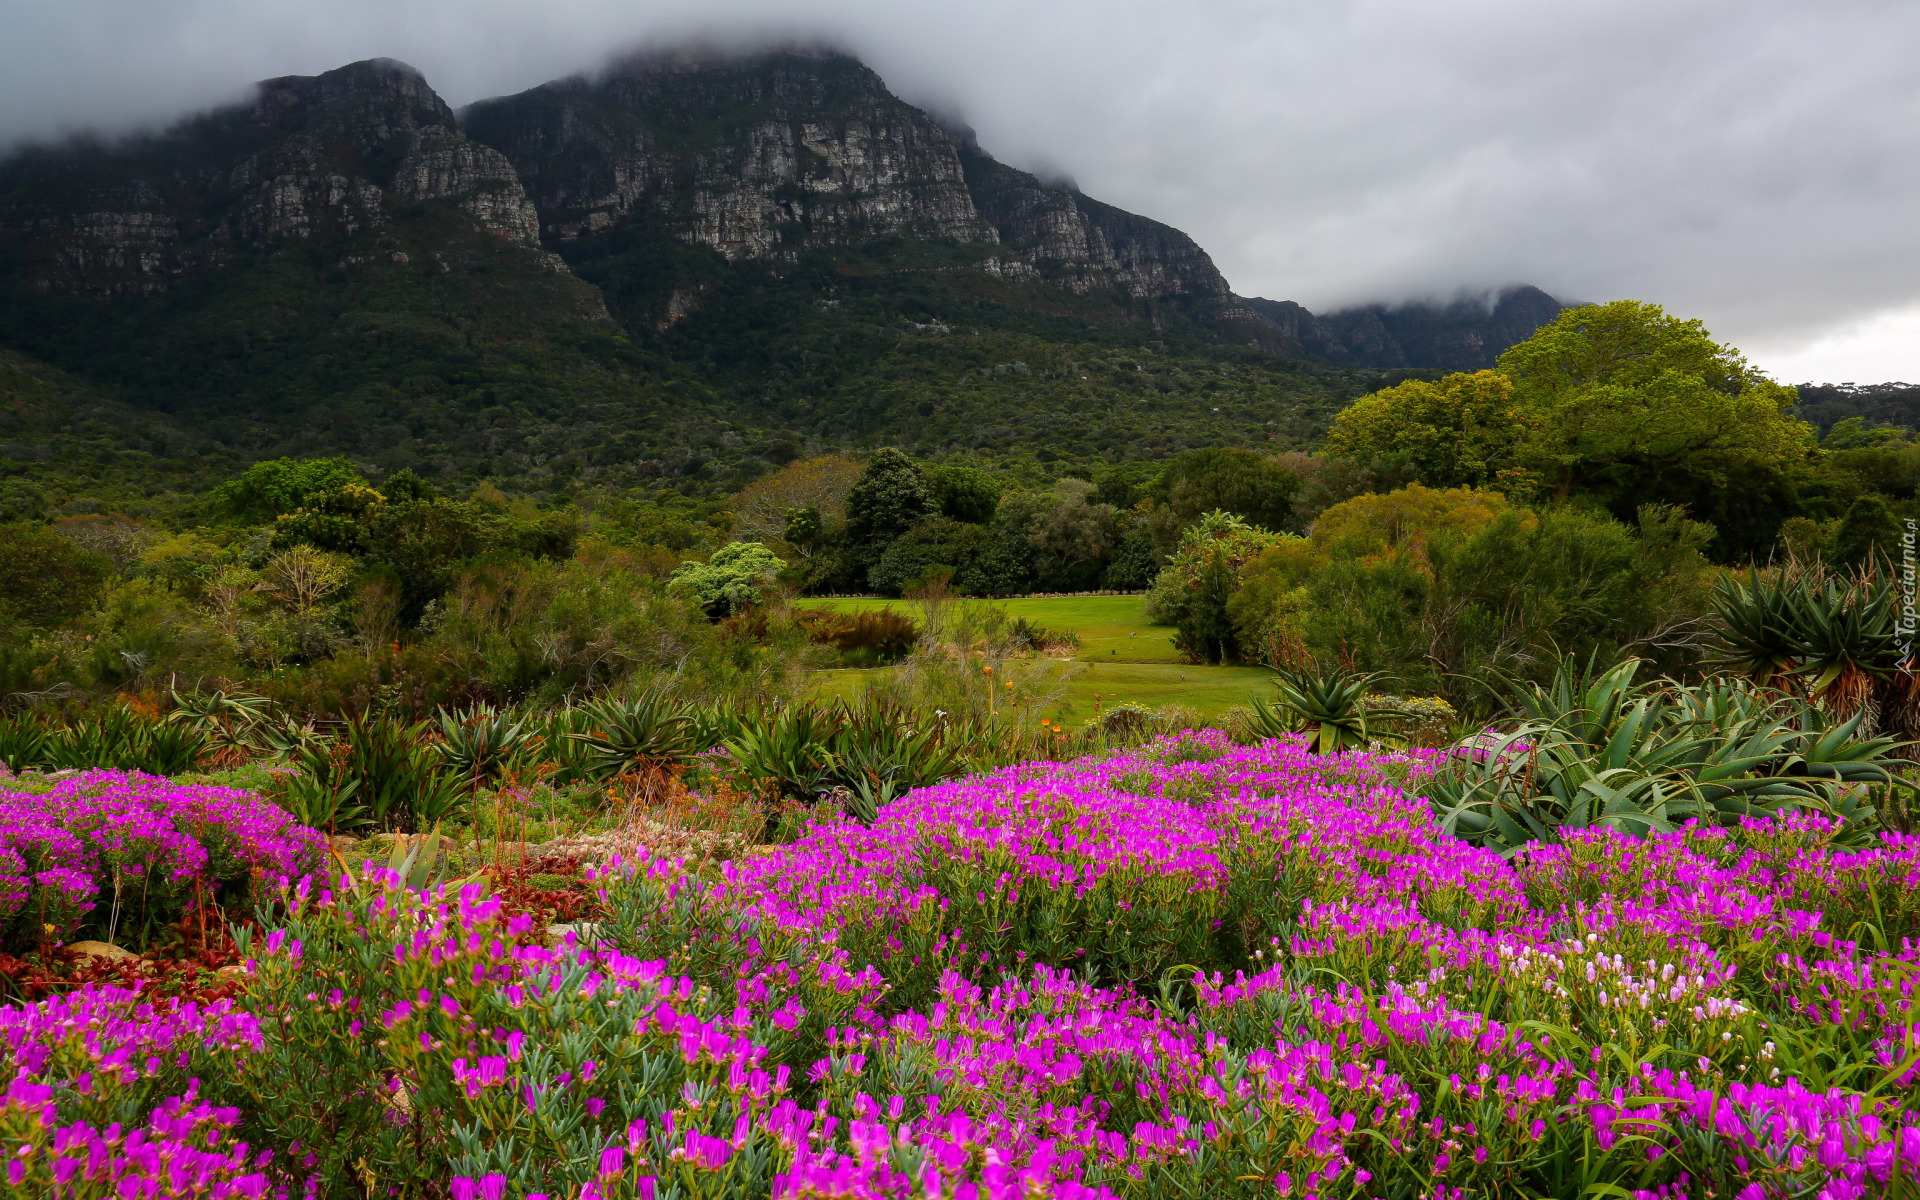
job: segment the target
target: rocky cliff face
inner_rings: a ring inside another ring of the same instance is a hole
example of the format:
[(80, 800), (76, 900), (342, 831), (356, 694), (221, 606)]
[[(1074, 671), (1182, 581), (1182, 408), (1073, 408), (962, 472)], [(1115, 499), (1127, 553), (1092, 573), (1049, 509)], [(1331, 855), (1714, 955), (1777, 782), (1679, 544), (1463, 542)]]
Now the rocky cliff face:
[(1230, 299), (1229, 287), (1207, 254), (1192, 239), (1177, 229), (1094, 200), (1072, 189), (1048, 186), (1031, 174), (997, 162), (978, 147), (971, 130), (956, 133), (970, 193), (981, 216), (990, 223), (1001, 241), (1034, 266), (1040, 278), (1081, 294), (1111, 286), (1136, 299), (1179, 297), (1221, 303)]
[(507, 159), (462, 135), (449, 108), (410, 66), (374, 59), (314, 77), (290, 77), (263, 82), (251, 102), (192, 118), (162, 134), (114, 146), (86, 144), (28, 150), (0, 167), (0, 247), (14, 262), (16, 277), (42, 291), (108, 295), (159, 293), (186, 275), (227, 263), (238, 253), (330, 233), (349, 238), (389, 225), (393, 200), (423, 201), (453, 207), (494, 233), (530, 249), (538, 245), (538, 218)]
[(1297, 344), (1305, 355), (1344, 365), (1390, 368), (1410, 367), (1462, 371), (1490, 368), (1505, 349), (1523, 340), (1556, 317), (1564, 305), (1535, 287), (1523, 285), (1502, 290), (1491, 303), (1464, 298), (1447, 305), (1415, 303), (1396, 306), (1370, 305), (1317, 316), (1294, 302), (1247, 298), (1241, 302), (1262, 321)]
[(856, 60), (836, 53), (784, 50), (744, 57), (654, 55), (626, 60), (599, 77), (562, 80), (514, 96), (478, 103), (464, 113), (467, 133), (510, 159), (539, 209), (542, 230), (549, 239), (573, 240), (645, 222), (735, 260), (791, 256), (808, 247), (857, 245), (888, 236), (991, 247), (978, 261), (1001, 277), (1044, 280), (1081, 294), (1112, 288), (1131, 298), (1229, 302), (1230, 290), (1204, 251), (1178, 230), (1054, 186), (992, 160), (965, 129), (950, 129), (892, 95), (877, 75)]
[(764, 258), (806, 240), (842, 245), (892, 235), (966, 242), (992, 240), (994, 234), (975, 214), (951, 140), (920, 111), (894, 98), (871, 71), (845, 55), (791, 51), (745, 58), (657, 54), (626, 60), (596, 79), (572, 78), (473, 106), (465, 116), (469, 134), (510, 158), (539, 208), (543, 230), (551, 238), (570, 239), (648, 218), (661, 219), (686, 239), (732, 258)]

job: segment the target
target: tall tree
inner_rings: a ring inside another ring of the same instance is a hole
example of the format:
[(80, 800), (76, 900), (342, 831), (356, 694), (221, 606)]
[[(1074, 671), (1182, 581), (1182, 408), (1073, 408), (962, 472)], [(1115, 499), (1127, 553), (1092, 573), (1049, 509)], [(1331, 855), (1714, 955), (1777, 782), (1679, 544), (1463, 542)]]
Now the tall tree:
[(898, 449), (884, 448), (874, 454), (848, 492), (845, 503), (846, 537), (855, 561), (864, 564), (876, 560), (889, 542), (930, 515), (932, 504), (921, 468)]
[(1723, 485), (1738, 472), (1771, 469), (1804, 461), (1814, 446), (1813, 429), (1792, 415), (1796, 391), (1773, 382), (1733, 349), (1714, 342), (1701, 322), (1669, 316), (1659, 305), (1626, 300), (1565, 310), (1556, 320), (1501, 355), (1498, 370), (1513, 381), (1515, 398), (1530, 429), (1520, 455), (1559, 499), (1577, 490), (1595, 491), (1622, 503), (1661, 499), (1674, 479), (1694, 475)]
[(1208, 512), (1219, 510), (1238, 515), (1254, 525), (1271, 530), (1283, 529), (1291, 519), (1293, 500), (1300, 484), (1294, 474), (1278, 462), (1242, 448), (1216, 447), (1183, 453), (1170, 462), (1152, 487), (1157, 500), (1169, 506), (1183, 521), (1191, 521)]
[(1453, 373), (1437, 381), (1414, 380), (1362, 397), (1337, 416), (1326, 438), (1327, 453), (1395, 475), (1409, 475), (1432, 488), (1481, 487), (1495, 483), (1512, 462), (1529, 429), (1515, 398), (1513, 380), (1493, 371)]

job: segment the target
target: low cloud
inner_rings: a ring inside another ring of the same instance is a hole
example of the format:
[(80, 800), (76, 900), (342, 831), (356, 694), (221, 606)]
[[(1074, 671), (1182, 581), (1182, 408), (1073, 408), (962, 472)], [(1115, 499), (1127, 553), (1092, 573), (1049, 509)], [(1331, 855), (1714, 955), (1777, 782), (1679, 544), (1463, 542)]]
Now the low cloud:
[(45, 137), (86, 127), (123, 129), (233, 97), (253, 78), (317, 71), (380, 54), (410, 61), (456, 106), (587, 69), (638, 45), (687, 37), (827, 39), (861, 54), (905, 98), (964, 117), (996, 156), (1075, 180), (1087, 193), (1182, 227), (1209, 249), (1237, 290), (1328, 308), (1364, 301), (1440, 297), (1528, 280), (1563, 298), (1646, 298), (1696, 317), (1766, 361), (1844, 329), (1907, 328), (1875, 316), (1920, 305), (1920, 71), (1920, 5), (1859, 0), (1610, 0), (1602, 2), (1335, 0), (1054, 0), (821, 0), (797, 5), (711, 0), (694, 23), (660, 0), (340, 0), (282, 4), (267, 0), (68, 0), (52, 5), (0, 0), (0, 138)]

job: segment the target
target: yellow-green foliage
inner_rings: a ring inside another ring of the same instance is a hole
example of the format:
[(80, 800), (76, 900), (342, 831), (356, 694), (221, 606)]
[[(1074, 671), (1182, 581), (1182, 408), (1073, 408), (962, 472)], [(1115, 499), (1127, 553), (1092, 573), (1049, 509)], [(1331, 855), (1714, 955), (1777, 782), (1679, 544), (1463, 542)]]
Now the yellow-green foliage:
[(1693, 651), (1674, 631), (1697, 627), (1706, 613), (1711, 569), (1700, 553), (1711, 531), (1671, 510), (1649, 506), (1632, 527), (1593, 511), (1563, 505), (1536, 510), (1511, 504), (1497, 494), (1469, 489), (1432, 490), (1415, 486), (1383, 495), (1358, 497), (1323, 513), (1309, 538), (1279, 540), (1245, 564), (1229, 607), (1244, 658), (1284, 665), (1312, 659), (1325, 667), (1344, 662), (1400, 680), (1393, 688), (1439, 695), (1467, 710), (1484, 708), (1488, 692), (1476, 681), (1498, 673), (1526, 675), (1565, 652), (1642, 653), (1676, 670), (1686, 667)]

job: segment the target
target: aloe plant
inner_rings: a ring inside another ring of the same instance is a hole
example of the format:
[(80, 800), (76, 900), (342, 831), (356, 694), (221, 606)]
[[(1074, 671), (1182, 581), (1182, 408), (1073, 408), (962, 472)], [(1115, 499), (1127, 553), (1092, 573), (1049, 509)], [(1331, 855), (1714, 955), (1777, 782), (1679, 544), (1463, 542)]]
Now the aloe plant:
[(1711, 603), (1718, 621), (1721, 645), (1710, 661), (1717, 667), (1736, 672), (1762, 686), (1772, 685), (1796, 666), (1798, 648), (1794, 633), (1794, 586), (1785, 572), (1775, 575), (1758, 575), (1746, 582), (1731, 576), (1720, 583)]
[(578, 710), (588, 729), (562, 735), (583, 749), (586, 772), (593, 778), (606, 779), (628, 772), (679, 763), (699, 748), (694, 745), (695, 724), (687, 706), (671, 698), (664, 690), (652, 687), (627, 700), (600, 700)]
[[(1826, 711), (1844, 717), (1891, 705), (1891, 727), (1914, 726), (1920, 689), (1894, 679), (1898, 665), (1897, 596), (1891, 581), (1865, 574), (1838, 578), (1820, 567), (1792, 566), (1747, 582), (1732, 580), (1722, 583), (1714, 600), (1721, 641), (1715, 664), (1738, 671), (1756, 683), (1800, 690)], [(1883, 704), (1872, 703), (1878, 691)]]
[(438, 718), (438, 750), (447, 767), (459, 778), (474, 787), (502, 778), (527, 759), (538, 747), (538, 736), (526, 720), (486, 705), (478, 705), (464, 712), (442, 711)]
[(1792, 672), (1804, 678), (1809, 695), (1837, 713), (1850, 714), (1862, 711), (1875, 680), (1889, 671), (1897, 651), (1897, 603), (1891, 581), (1858, 579), (1844, 583), (1828, 579), (1800, 589), (1794, 599), (1792, 634), (1798, 664)]
[[(1372, 685), (1381, 677), (1376, 673), (1361, 674), (1338, 670), (1320, 675), (1283, 671), (1277, 681), (1279, 710), (1289, 730), (1310, 732), (1315, 751), (1324, 754), (1363, 748), (1370, 744), (1397, 745), (1401, 743), (1389, 724), (1404, 715), (1398, 708), (1380, 703), (1369, 695)], [(1271, 724), (1271, 712), (1263, 717), (1264, 704), (1256, 704), (1254, 721)]]
[(1509, 853), (1530, 841), (1558, 842), (1567, 831), (1606, 824), (1634, 834), (1669, 830), (1691, 819), (1718, 826), (1796, 808), (1825, 812), (1844, 822), (1850, 838), (1866, 837), (1875, 813), (1865, 798), (1868, 787), (1894, 782), (1888, 759), (1899, 743), (1861, 736), (1862, 714), (1834, 722), (1806, 703), (1741, 682), (1715, 681), (1692, 688), (1634, 682), (1637, 664), (1623, 663), (1602, 672), (1564, 662), (1549, 685), (1520, 691), (1517, 706), (1524, 717), (1513, 728), (1463, 747), (1429, 783), (1426, 792), (1445, 829)]

